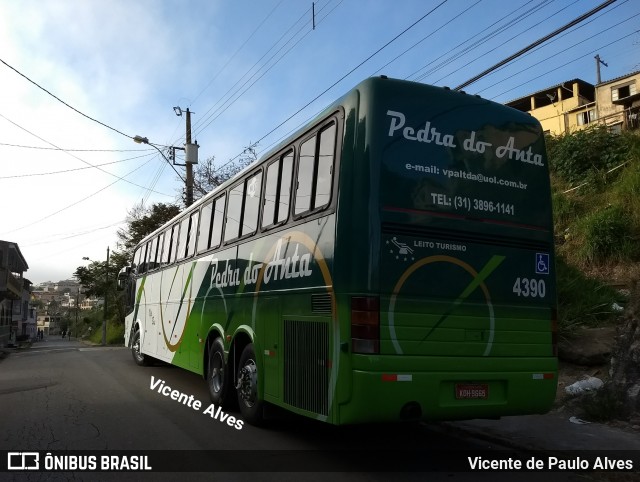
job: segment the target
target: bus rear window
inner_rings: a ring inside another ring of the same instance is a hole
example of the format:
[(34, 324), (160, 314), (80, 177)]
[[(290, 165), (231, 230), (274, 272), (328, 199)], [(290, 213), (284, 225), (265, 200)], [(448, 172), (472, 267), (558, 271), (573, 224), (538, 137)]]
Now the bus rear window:
[(485, 223), (547, 229), (551, 220), (549, 182), (543, 133), (535, 120), (523, 117), (521, 112), (509, 109), (484, 108), (482, 101), (460, 96), (455, 109), (438, 104), (404, 106), (395, 110), (387, 110), (379, 132), (382, 143), (381, 198), (383, 207), (411, 215), (422, 214), (443, 218), (475, 220)]

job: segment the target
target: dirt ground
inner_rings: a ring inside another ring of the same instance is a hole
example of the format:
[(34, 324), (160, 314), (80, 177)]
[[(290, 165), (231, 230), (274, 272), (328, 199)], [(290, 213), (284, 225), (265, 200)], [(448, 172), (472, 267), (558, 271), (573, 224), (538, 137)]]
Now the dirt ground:
[[(581, 406), (583, 402), (581, 396), (569, 395), (564, 389), (575, 382), (583, 379), (588, 376), (597, 377), (605, 383), (609, 380), (610, 363), (593, 366), (583, 366), (560, 360), (559, 364), (558, 381), (558, 386), (556, 394), (556, 399), (551, 412), (566, 414), (567, 418), (573, 416), (581, 417), (582, 413)], [(635, 418), (629, 421), (617, 420), (613, 419), (605, 422), (599, 422), (618, 428), (635, 433), (640, 433), (640, 418)], [(609, 331), (607, 335), (612, 337), (612, 343), (616, 333)], [(600, 336), (603, 333), (594, 332), (593, 337)]]

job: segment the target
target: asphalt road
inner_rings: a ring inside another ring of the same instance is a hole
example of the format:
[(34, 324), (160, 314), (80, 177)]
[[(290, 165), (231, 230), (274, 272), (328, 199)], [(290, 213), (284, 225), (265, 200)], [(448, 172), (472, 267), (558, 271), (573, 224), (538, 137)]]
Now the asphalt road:
[[(203, 455), (211, 458), (212, 467), (218, 464), (226, 471), (206, 475), (194, 473), (180, 475), (190, 479), (201, 477), (211, 480), (322, 480), (329, 478), (343, 480), (424, 480), (427, 473), (429, 480), (499, 480), (496, 473), (455, 473), (433, 470), (439, 461), (429, 455), (444, 450), (462, 450), (480, 454), (502, 449), (483, 441), (451, 432), (441, 425), (405, 424), (336, 427), (274, 410), (266, 427), (258, 428), (245, 424), (239, 429), (203, 413), (209, 402), (206, 385), (200, 376), (163, 364), (143, 368), (135, 365), (128, 350), (121, 347), (89, 347), (76, 342), (52, 340), (13, 353), (0, 363), (0, 450), (105, 450), (167, 450), (166, 461), (188, 459), (189, 454), (177, 451), (217, 451)], [(394, 457), (396, 449), (407, 449), (412, 472), (386, 473), (362, 472), (368, 463), (380, 463), (381, 456), (388, 449), (390, 466), (400, 467)], [(41, 480), (139, 480), (142, 474), (85, 473), (59, 472), (42, 475)], [(153, 378), (189, 397), (193, 406), (200, 400), (201, 406), (197, 410), (150, 389)], [(358, 449), (357, 460), (337, 456), (336, 449)], [(11, 473), (13, 480), (40, 480), (35, 473), (27, 475)], [(518, 480), (539, 480), (540, 474), (519, 473)], [(175, 480), (177, 474), (155, 474), (153, 480)], [(231, 411), (230, 415), (240, 419), (238, 411)], [(264, 467), (272, 472), (256, 474)], [(291, 466), (299, 473), (286, 472)], [(274, 465), (284, 472), (274, 473)], [(506, 474), (504, 480), (514, 479)]]

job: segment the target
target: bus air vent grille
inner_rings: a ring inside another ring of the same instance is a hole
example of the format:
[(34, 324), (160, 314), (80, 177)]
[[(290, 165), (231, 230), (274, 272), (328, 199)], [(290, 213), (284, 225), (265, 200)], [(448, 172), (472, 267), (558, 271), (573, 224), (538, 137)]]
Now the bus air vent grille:
[(292, 406), (321, 415), (328, 415), (329, 349), (328, 324), (323, 322), (284, 320), (284, 402)]
[(317, 314), (331, 314), (332, 308), (331, 295), (328, 293), (324, 294), (315, 294), (311, 296), (312, 313)]

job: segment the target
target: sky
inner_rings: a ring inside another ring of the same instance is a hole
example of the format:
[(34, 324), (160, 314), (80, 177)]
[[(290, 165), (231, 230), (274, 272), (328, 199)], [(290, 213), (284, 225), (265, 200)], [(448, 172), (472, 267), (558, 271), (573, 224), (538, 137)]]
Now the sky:
[[(185, 145), (185, 115), (177, 116), (172, 107), (191, 110), (193, 140), (198, 140), (200, 161), (214, 157), (214, 166), (221, 167), (256, 142), (258, 155), (265, 152), (367, 76), (382, 75), (453, 88), (597, 6), (602, 0), (317, 0), (313, 25), (312, 1), (292, 0), (25, 0), (0, 0), (0, 200), (3, 204), (0, 239), (17, 243), (29, 266), (25, 276), (35, 284), (71, 278), (77, 266), (107, 258), (107, 249), (118, 249), (116, 234), (135, 205), (179, 201), (183, 183), (173, 168), (183, 175), (184, 167), (171, 166), (154, 147), (133, 143), (132, 136), (141, 135), (161, 147)], [(618, 0), (604, 10), (493, 73), (466, 87), (465, 91), (503, 103), (575, 78), (596, 83), (595, 54), (609, 65), (600, 67), (603, 82), (640, 69), (640, 1)]]

